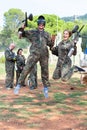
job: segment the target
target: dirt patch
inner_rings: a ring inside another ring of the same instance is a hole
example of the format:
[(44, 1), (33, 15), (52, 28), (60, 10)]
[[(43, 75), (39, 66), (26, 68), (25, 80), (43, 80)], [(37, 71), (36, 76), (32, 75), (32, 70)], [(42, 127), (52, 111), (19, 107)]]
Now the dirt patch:
[(5, 86), (4, 88), (4, 80), (0, 80), (0, 126), (0, 130), (87, 130), (87, 95), (83, 92), (86, 90), (86, 86), (81, 86), (79, 82), (80, 81), (75, 80), (65, 83), (64, 82), (51, 80), (51, 86), (49, 89), (49, 98), (47, 99), (44, 98), (42, 91), (43, 87), (40, 81), (38, 87), (38, 88), (34, 90), (29, 90), (28, 86), (24, 87), (22, 87), (18, 96), (15, 96), (13, 93), (13, 89), (9, 90), (6, 90)]

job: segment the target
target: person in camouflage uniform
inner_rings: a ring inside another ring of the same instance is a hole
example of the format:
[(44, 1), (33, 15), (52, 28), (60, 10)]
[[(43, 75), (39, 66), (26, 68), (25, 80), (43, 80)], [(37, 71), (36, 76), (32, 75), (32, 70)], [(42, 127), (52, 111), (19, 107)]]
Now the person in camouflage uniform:
[[(28, 76), (28, 85), (30, 89), (31, 90), (36, 89), (38, 85), (37, 80), (37, 64), (35, 64), (35, 65), (31, 71)], [(29, 52), (32, 53), (32, 47), (30, 46)]]
[[(22, 48), (19, 48), (17, 52), (16, 61), (16, 68), (17, 66), (16, 73), (16, 85), (18, 81), (18, 77), (19, 78), (22, 71), (25, 65), (25, 60), (26, 60), (24, 55), (22, 54), (23, 50)], [(26, 86), (24, 81), (22, 84), (22, 86)]]
[(39, 60), (41, 68), (41, 75), (44, 88), (43, 90), (44, 94), (44, 95), (47, 99), (48, 95), (48, 87), (50, 86), (49, 79), (48, 65), (48, 61), (49, 55), (48, 48), (47, 46), (51, 47), (53, 44), (51, 38), (51, 37), (48, 32), (47, 33), (44, 29), (46, 21), (45, 20), (44, 16), (40, 15), (42, 16), (39, 16), (37, 21), (38, 27), (37, 29), (26, 31), (25, 32), (23, 28), (20, 28), (19, 31), (19, 36), (25, 37), (29, 39), (32, 44), (31, 47), (31, 52), (27, 59), (26, 65), (25, 66), (18, 80), (18, 83), (14, 91), (14, 94), (18, 94), (19, 92), (19, 90), (21, 86), (22, 81), (25, 80), (26, 77), (31, 71)]
[(15, 49), (15, 44), (13, 43), (11, 43), (9, 47), (9, 49), (8, 47), (5, 51), (5, 67), (6, 75), (5, 86), (8, 90), (9, 89), (14, 87), (14, 73), (15, 63), (16, 57), (14, 52), (13, 51), (14, 47)]
[(59, 57), (58, 58), (58, 59), (56, 67), (53, 73), (53, 79), (60, 79), (60, 77), (62, 81), (67, 81), (72, 76), (74, 68), (74, 65), (72, 68), (72, 62), (70, 58), (70, 55), (69, 54), (72, 48), (73, 48), (74, 50), (71, 55), (74, 54), (72, 55), (77, 55), (73, 52), (77, 51), (75, 50), (76, 49), (74, 45), (76, 41), (70, 40), (71, 32), (72, 31), (66, 30), (63, 32), (63, 40), (57, 45), (59, 46), (54, 47), (51, 49), (53, 54)]
[(36, 89), (38, 84), (37, 81), (37, 66), (36, 64), (30, 73), (28, 77), (28, 86), (29, 86), (31, 90)]

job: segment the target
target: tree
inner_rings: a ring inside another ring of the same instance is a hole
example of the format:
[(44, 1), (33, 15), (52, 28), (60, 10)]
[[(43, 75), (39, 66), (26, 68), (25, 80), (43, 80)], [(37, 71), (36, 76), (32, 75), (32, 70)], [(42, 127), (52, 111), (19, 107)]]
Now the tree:
[(13, 42), (13, 38), (16, 34), (17, 36), (18, 26), (20, 22), (21, 24), (21, 22), (24, 18), (24, 13), (19, 9), (9, 9), (7, 13), (6, 11), (4, 14), (4, 26), (2, 31), (1, 32), (0, 37), (1, 45), (6, 46), (8, 46), (8, 43), (9, 45), (12, 40)]
[(24, 18), (24, 13), (19, 9), (11, 9), (9, 10), (7, 11), (9, 12), (4, 13), (4, 23), (5, 21), (4, 26), (4, 30), (7, 26), (8, 28), (8, 29), (12, 31), (12, 33), (16, 32), (19, 22), (20, 24), (21, 22)]
[[(26, 39), (25, 41), (21, 39), (21, 43), (22, 43), (21, 45), (20, 42), (20, 40), (18, 38), (18, 28), (21, 27), (22, 21), (23, 20), (25, 19), (25, 13), (20, 10), (21, 9), (17, 9), (11, 8), (13, 9), (10, 9), (6, 12), (4, 14), (4, 26), (2, 32), (1, 30), (0, 39), (0, 45), (4, 46), (8, 46), (10, 43), (10, 42), (14, 41), (17, 45), (18, 47), (22, 45), (24, 48), (25, 47), (27, 47), (25, 46), (29, 44), (26, 43), (25, 45)], [(73, 26), (77, 24), (78, 22), (78, 25), (81, 25), (79, 21), (69, 22), (71, 21), (65, 22), (65, 21), (61, 19), (57, 16), (53, 14), (43, 14), (41, 15), (45, 16), (46, 21), (46, 25), (45, 30), (49, 32), (52, 35), (56, 35), (58, 31), (59, 32), (63, 32), (63, 30), (68, 29), (72, 30)], [(38, 16), (34, 16), (33, 19), (33, 21), (27, 20), (28, 22), (28, 27), (24, 28), (27, 30), (37, 28), (37, 20)], [(25, 44), (23, 45), (23, 42)]]

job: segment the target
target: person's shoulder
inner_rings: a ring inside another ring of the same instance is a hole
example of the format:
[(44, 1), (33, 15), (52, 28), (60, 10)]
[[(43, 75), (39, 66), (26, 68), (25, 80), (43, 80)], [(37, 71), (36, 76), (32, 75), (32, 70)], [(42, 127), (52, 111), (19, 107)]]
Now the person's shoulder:
[(32, 30), (27, 30), (26, 33), (32, 34), (37, 33), (37, 29), (30, 29)]
[(11, 49), (7, 48), (6, 47), (5, 52), (10, 51), (10, 50)]

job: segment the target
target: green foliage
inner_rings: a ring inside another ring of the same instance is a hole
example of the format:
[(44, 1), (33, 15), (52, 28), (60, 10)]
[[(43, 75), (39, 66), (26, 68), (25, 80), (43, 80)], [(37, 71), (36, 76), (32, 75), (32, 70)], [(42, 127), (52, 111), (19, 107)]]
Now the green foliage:
[(66, 17), (62, 17), (63, 20), (67, 22), (68, 21), (69, 21), (73, 22), (77, 20), (81, 21), (79, 20), (86, 21), (87, 21), (87, 14), (83, 14), (85, 15), (77, 16), (76, 15), (67, 17), (66, 15)]
[[(23, 40), (18, 39), (18, 28), (22, 26), (22, 20), (24, 20), (25, 19), (24, 12), (21, 11), (23, 10), (13, 8), (11, 9), (10, 9), (6, 12), (4, 14), (4, 27), (0, 34), (0, 47), (7, 47), (11, 42), (15, 42), (17, 46), (17, 47), (21, 47), (24, 48), (29, 45), (25, 40), (21, 39)], [(57, 32), (62, 32), (66, 29), (72, 30), (73, 27), (78, 24), (81, 27), (83, 24), (83, 19), (85, 23), (85, 21), (84, 19), (85, 17), (86, 19), (87, 15), (85, 15), (84, 18), (79, 19), (81, 20), (75, 19), (74, 15), (72, 19), (67, 17), (68, 18), (61, 18), (56, 15), (52, 14), (42, 14), (45, 18), (46, 19), (46, 23), (45, 30), (49, 32), (52, 35), (59, 33)], [(33, 21), (28, 20), (28, 27), (26, 27), (26, 30), (33, 29), (37, 28), (37, 21), (38, 15), (36, 16), (34, 16)], [(86, 41), (87, 39), (85, 38), (83, 38), (82, 50), (83, 48), (83, 51), (86, 46), (87, 46)], [(87, 32), (87, 28), (86, 26), (83, 32), (83, 29), (81, 33), (85, 36), (86, 36)], [(68, 20), (65, 20), (66, 19)], [(25, 43), (26, 42), (26, 45)]]
[(6, 46), (8, 46), (12, 41), (13, 43), (13, 35), (17, 35), (18, 27), (18, 25), (24, 17), (24, 13), (19, 9), (9, 9), (7, 13), (6, 11), (4, 14), (4, 26), (2, 31), (1, 32), (0, 37), (0, 41), (1, 45)]
[(87, 105), (87, 101), (80, 100), (76, 100), (75, 103), (81, 106), (83, 106)]
[(87, 26), (85, 26), (83, 30), (82, 37), (82, 45), (83, 53), (86, 47), (87, 49)]
[(76, 98), (77, 97), (78, 98), (84, 95), (84, 93), (82, 92), (73, 92), (75, 93), (71, 93), (67, 96), (69, 96), (69, 98)]
[(63, 93), (55, 93), (54, 96), (55, 101), (59, 103), (64, 101), (67, 97), (67, 95)]
[(5, 64), (0, 62), (0, 75), (2, 78), (5, 74)]
[(18, 105), (26, 103), (27, 102), (32, 102), (33, 100), (34, 99), (30, 97), (30, 98), (26, 96), (23, 96), (23, 97), (15, 99), (14, 104), (20, 104)]
[(0, 63), (5, 63), (5, 58), (6, 57), (2, 56), (0, 58)]
[(25, 39), (16, 39), (16, 48), (23, 48), (23, 49), (28, 47), (30, 43)]

